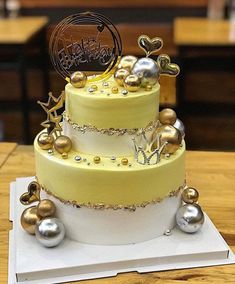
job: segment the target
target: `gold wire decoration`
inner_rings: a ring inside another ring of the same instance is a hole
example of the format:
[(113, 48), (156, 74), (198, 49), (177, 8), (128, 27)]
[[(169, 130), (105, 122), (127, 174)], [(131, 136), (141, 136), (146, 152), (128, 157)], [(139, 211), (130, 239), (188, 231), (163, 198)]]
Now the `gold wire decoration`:
[(104, 16), (97, 13), (89, 12), (79, 13), (67, 17), (58, 24), (52, 33), (49, 45), (49, 50), (51, 61), (57, 73), (68, 81), (72, 73), (76, 71), (95, 70), (95, 68), (104, 70), (103, 74), (88, 78), (88, 82), (94, 82), (100, 80), (108, 79), (113, 74), (115, 69), (118, 65), (121, 57), (122, 45), (120, 34), (112, 22)]
[(38, 100), (38, 104), (43, 108), (47, 115), (47, 119), (40, 124), (47, 129), (48, 134), (55, 134), (56, 137), (61, 134), (62, 130), (60, 123), (62, 119), (63, 116), (57, 114), (57, 111), (63, 108), (65, 100), (65, 92), (63, 91), (58, 98), (54, 97), (52, 93), (50, 91), (48, 94), (49, 97), (47, 102), (46, 103), (39, 101)]

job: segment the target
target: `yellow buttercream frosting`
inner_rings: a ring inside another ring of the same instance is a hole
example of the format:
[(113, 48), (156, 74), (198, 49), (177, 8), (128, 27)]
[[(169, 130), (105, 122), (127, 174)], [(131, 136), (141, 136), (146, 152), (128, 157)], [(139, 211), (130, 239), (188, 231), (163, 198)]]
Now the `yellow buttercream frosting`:
[[(46, 151), (39, 148), (36, 137), (34, 145), (36, 162), (36, 173), (39, 183), (53, 194), (63, 199), (73, 201), (80, 203), (98, 203), (127, 205), (140, 203), (167, 196), (170, 192), (176, 190), (184, 184), (185, 174), (185, 167), (184, 163), (185, 157), (185, 144), (177, 151), (167, 159), (163, 157), (159, 163), (155, 165), (142, 165), (137, 163), (133, 157), (127, 157), (131, 166), (121, 164), (121, 158), (117, 158), (116, 162), (112, 162), (108, 157), (102, 157), (99, 165), (93, 162), (94, 156), (79, 153), (73, 151), (69, 152), (69, 159), (62, 159), (60, 154), (55, 152), (54, 155), (49, 155)], [(87, 160), (77, 163), (74, 159), (76, 155), (80, 155)]]
[(118, 87), (112, 76), (106, 83), (107, 86), (101, 81), (95, 83), (98, 89), (90, 93), (89, 91), (94, 83), (87, 83), (84, 88), (74, 88), (70, 83), (66, 85), (65, 89), (66, 97), (66, 102), (65, 109), (67, 115), (71, 121), (79, 125), (91, 125), (100, 128), (139, 128), (146, 127), (149, 123), (154, 121), (158, 118), (159, 96), (160, 86), (157, 82), (150, 91), (145, 91), (145, 89), (141, 88), (136, 92), (129, 92), (125, 97), (122, 93), (124, 87), (118, 86), (119, 92), (114, 94), (112, 92), (112, 87)]

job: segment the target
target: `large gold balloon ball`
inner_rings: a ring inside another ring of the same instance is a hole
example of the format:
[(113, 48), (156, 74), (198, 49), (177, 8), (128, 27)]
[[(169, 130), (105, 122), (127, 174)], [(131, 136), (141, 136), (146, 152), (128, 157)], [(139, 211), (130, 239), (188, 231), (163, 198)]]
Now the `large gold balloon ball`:
[(114, 74), (114, 78), (117, 83), (119, 86), (123, 86), (124, 84), (124, 80), (130, 73), (127, 69), (121, 68), (122, 69), (117, 69), (115, 73)]
[(50, 217), (54, 216), (56, 209), (54, 202), (52, 202), (52, 201), (48, 199), (43, 199), (45, 200), (40, 201), (38, 205), (37, 206), (37, 213), (40, 217), (44, 218), (46, 217)]
[(192, 204), (197, 202), (199, 198), (199, 194), (197, 190), (195, 188), (189, 187), (185, 189), (184, 190), (182, 193), (182, 200), (186, 203)]
[(135, 92), (138, 91), (141, 85), (141, 80), (137, 75), (131, 74), (132, 75), (128, 75), (124, 80), (124, 86), (127, 90), (131, 92)]
[[(167, 153), (171, 154), (175, 153), (180, 146), (182, 139), (182, 138), (181, 134), (179, 130), (170, 125), (164, 125), (160, 127), (153, 133), (153, 135), (152, 139), (155, 140), (156, 136), (159, 135), (160, 135), (160, 145), (163, 145), (166, 141), (167, 143), (168, 144), (164, 147), (163, 152), (163, 153)], [(157, 143), (156, 141), (153, 143), (152, 150), (155, 150), (157, 147)]]
[(35, 231), (36, 223), (41, 220), (41, 217), (37, 215), (37, 208), (36, 206), (32, 206), (24, 210), (21, 216), (21, 220), (20, 218), (22, 228), (27, 232), (30, 234), (35, 234)]
[(53, 146), (54, 140), (53, 136), (48, 134), (49, 133), (44, 132), (42, 133), (38, 136), (37, 141), (38, 144), (41, 149), (46, 150), (51, 149)]
[(134, 56), (130, 55), (126, 55), (128, 56), (124, 56), (122, 57), (118, 66), (118, 70), (119, 69), (123, 68), (128, 70), (131, 71), (131, 70), (136, 62), (137, 62), (138, 58)]
[(85, 73), (80, 71), (75, 71), (77, 72), (72, 73), (70, 77), (70, 83), (74, 86), (72, 87), (79, 88), (83, 88), (85, 86), (87, 79), (87, 77)]
[(57, 152), (61, 153), (59, 154), (67, 153), (71, 150), (72, 146), (72, 143), (69, 137), (64, 135), (60, 135), (62, 136), (57, 137), (54, 143), (54, 146)]
[(162, 110), (159, 114), (159, 120), (161, 123), (165, 125), (166, 124), (174, 125), (175, 121), (176, 123), (177, 116), (174, 110), (169, 108), (166, 108)]

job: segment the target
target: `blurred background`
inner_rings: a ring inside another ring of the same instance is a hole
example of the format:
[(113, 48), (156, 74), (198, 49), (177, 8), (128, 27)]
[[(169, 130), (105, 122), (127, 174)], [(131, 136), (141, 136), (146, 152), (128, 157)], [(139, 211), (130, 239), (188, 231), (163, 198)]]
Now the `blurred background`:
[(164, 41), (164, 46), (160, 53), (167, 53), (173, 61), (181, 66), (181, 74), (176, 78), (162, 78), (162, 85), (161, 108), (166, 107), (174, 108), (185, 125), (187, 145), (188, 149), (219, 150), (227, 151), (235, 149), (235, 5), (235, 1), (215, 0), (93, 0), (86, 1), (74, 0), (0, 0), (0, 7), (0, 141), (13, 141), (24, 144), (32, 144), (34, 136), (41, 130), (40, 123), (45, 119), (45, 115), (36, 101), (41, 100), (46, 101), (49, 89), (57, 97), (64, 88), (65, 81), (59, 77), (52, 67), (48, 54), (48, 42), (54, 26), (65, 17), (72, 14), (89, 10), (105, 15), (116, 25), (121, 35), (123, 44), (123, 54), (130, 54), (143, 57), (143, 52), (138, 48), (137, 39), (140, 34), (146, 34), (151, 37), (158, 36), (162, 37)]

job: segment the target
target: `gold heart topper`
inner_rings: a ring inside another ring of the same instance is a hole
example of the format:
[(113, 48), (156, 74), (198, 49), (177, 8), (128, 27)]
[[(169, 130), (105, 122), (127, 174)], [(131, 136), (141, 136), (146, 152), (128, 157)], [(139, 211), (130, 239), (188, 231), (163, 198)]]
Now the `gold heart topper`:
[(28, 205), (34, 202), (39, 201), (40, 201), (40, 186), (35, 180), (28, 185), (28, 192), (23, 193), (20, 198), (20, 202), (24, 205)]
[(157, 37), (151, 39), (146, 35), (141, 35), (138, 39), (138, 44), (141, 49), (145, 51), (147, 57), (153, 53), (159, 51), (163, 46), (163, 42), (161, 38)]
[(169, 56), (165, 54), (160, 54), (157, 59), (157, 63), (160, 69), (160, 73), (172, 76), (176, 76), (178, 75), (180, 71), (180, 67), (176, 64), (175, 63), (171, 63), (170, 57)]

